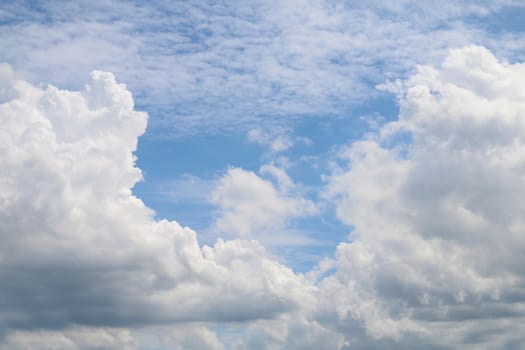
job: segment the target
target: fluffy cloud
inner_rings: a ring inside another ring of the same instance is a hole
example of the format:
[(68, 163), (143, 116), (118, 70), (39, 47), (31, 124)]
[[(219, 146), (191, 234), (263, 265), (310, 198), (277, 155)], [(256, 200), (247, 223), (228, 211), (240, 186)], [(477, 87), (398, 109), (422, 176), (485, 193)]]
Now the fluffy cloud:
[(230, 169), (219, 181), (211, 197), (211, 201), (219, 207), (219, 216), (216, 223), (216, 227), (219, 231), (244, 237), (248, 237), (257, 234), (260, 238), (262, 234), (274, 234), (284, 229), (288, 220), (297, 217), (305, 216), (314, 214), (317, 210), (315, 204), (311, 201), (303, 198), (296, 192), (296, 186), (285, 171), (272, 165), (266, 165), (260, 168), (260, 173), (270, 175), (276, 183), (262, 178), (253, 172), (237, 168)]
[(471, 46), (453, 51), (439, 68), (424, 66), (410, 80), (389, 85), (400, 93), (400, 116), (398, 121), (385, 125), (378, 135), (352, 144), (341, 153), (342, 162), (348, 161), (348, 167), (339, 168), (329, 181), (327, 194), (336, 200), (338, 217), (354, 227), (351, 236), (352, 242), (339, 245), (336, 256), (336, 273), (321, 282), (321, 314), (330, 314), (346, 335), (351, 347), (382, 346), (392, 348), (424, 343), (431, 347), (476, 348), (522, 348), (525, 342), (521, 325), (525, 318), (525, 262), (523, 252), (525, 241), (523, 210), (525, 155), (525, 95), (521, 87), (525, 79), (525, 65), (500, 62), (483, 47)]
[(0, 130), (0, 258), (0, 296), (0, 330), (7, 344), (18, 344), (39, 336), (34, 334), (12, 333), (21, 330), (43, 329), (41, 336), (51, 342), (72, 342), (84, 333), (75, 331), (59, 339), (53, 331), (76, 325), (84, 327), (138, 327), (189, 321), (238, 321), (271, 317), (312, 301), (311, 288), (302, 277), (271, 259), (261, 245), (251, 240), (219, 241), (212, 247), (199, 247), (194, 231), (169, 221), (155, 221), (151, 212), (130, 190), (141, 177), (133, 155), (139, 137), (146, 128), (147, 114), (135, 111), (132, 97), (123, 84), (118, 84), (111, 73), (93, 72), (89, 83), (83, 91), (67, 91), (51, 86), (41, 89), (17, 78), (8, 65), (1, 67), (0, 116), (2, 123)]
[(279, 152), (284, 151), (292, 147), (295, 141), (287, 134), (285, 130), (279, 128), (276, 133), (274, 129), (272, 132), (266, 131), (259, 128), (256, 128), (249, 131), (248, 136), (248, 141), (266, 146), (273, 152)]

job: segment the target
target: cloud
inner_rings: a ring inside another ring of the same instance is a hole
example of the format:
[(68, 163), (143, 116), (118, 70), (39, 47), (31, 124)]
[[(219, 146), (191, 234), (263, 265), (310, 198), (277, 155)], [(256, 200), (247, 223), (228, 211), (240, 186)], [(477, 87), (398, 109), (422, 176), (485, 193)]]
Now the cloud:
[(248, 136), (248, 141), (266, 146), (273, 152), (280, 152), (285, 151), (293, 146), (294, 142), (289, 135), (287, 135), (281, 128), (277, 133), (273, 132), (266, 132), (259, 128), (256, 128), (249, 131)]
[(131, 331), (127, 329), (87, 327), (74, 326), (58, 330), (39, 330), (35, 331), (21, 330), (10, 331), (0, 345), (1, 350), (27, 350), (32, 349), (55, 350), (95, 350), (100, 349), (109, 350), (116, 349), (133, 350), (149, 348), (157, 348), (179, 350), (197, 350), (201, 349), (224, 350), (224, 346), (218, 339), (216, 334), (200, 324), (194, 324), (187, 325), (179, 325), (159, 327), (150, 327), (140, 330)]
[(421, 66), (415, 75), (401, 84), (399, 120), (384, 126), (380, 132), (345, 148), (340, 156), (348, 165), (338, 169), (328, 181), (328, 195), (335, 199), (339, 218), (353, 227), (351, 242), (338, 245), (336, 256), (336, 273), (321, 282), (320, 313), (330, 314), (352, 344), (357, 348), (382, 344), (389, 348), (413, 346), (423, 343), (440, 348), (520, 348), (525, 341), (512, 326), (505, 330), (507, 324), (523, 324), (525, 299), (523, 262), (524, 228), (522, 199), (525, 193), (522, 173), (525, 165), (525, 106), (522, 85), (525, 80), (524, 64), (512, 64), (499, 60), (483, 47), (470, 46), (451, 51), (440, 67)]
[[(95, 71), (83, 91), (36, 87), (20, 78), (6, 65), (0, 66), (0, 228), (0, 295), (0, 348), (26, 349), (37, 346), (62, 349), (139, 348), (154, 336), (158, 344), (179, 348), (253, 349), (278, 348), (403, 349), (413, 347), (479, 349), (524, 347), (525, 290), (523, 216), (525, 141), (524, 65), (503, 61), (481, 46), (452, 50), (440, 66), (422, 66), (408, 79), (385, 86), (399, 93), (400, 119), (383, 125), (378, 131), (343, 147), (328, 178), (324, 198), (335, 203), (338, 218), (353, 228), (348, 241), (338, 245), (333, 259), (324, 260), (307, 278), (276, 262), (261, 244), (251, 239), (218, 240), (213, 246), (200, 246), (195, 232), (172, 221), (156, 221), (152, 212), (130, 190), (142, 177), (132, 155), (146, 126), (147, 114), (135, 111), (132, 94), (109, 73)], [(211, 198), (222, 209), (216, 226), (233, 234), (258, 236), (287, 229), (287, 220), (315, 213), (316, 204), (304, 198), (299, 185), (282, 169), (270, 164), (254, 172), (232, 167), (218, 182)], [(242, 325), (234, 338), (220, 337), (207, 327), (211, 323)]]
[(256, 125), (285, 125), (294, 120), (310, 117), (348, 117), (348, 110), (380, 93), (372, 88), (387, 77), (406, 78), (416, 64), (439, 61), (451, 47), (460, 47), (472, 42), (478, 42), (517, 58), (525, 45), (521, 34), (493, 32), (484, 27), (494, 13), (520, 4), (506, 1), (481, 2), (474, 5), (459, 1), (449, 1), (446, 7), (426, 2), (398, 2), (394, 5), (383, 1), (360, 3), (334, 4), (329, 2), (301, 0), (283, 3), (270, 0), (229, 4), (175, 2), (165, 3), (106, 1), (80, 1), (65, 6), (61, 1), (48, 1), (44, 6), (36, 7), (26, 2), (8, 1), (3, 4), (0, 61), (9, 62), (33, 82), (50, 82), (59, 86), (78, 89), (85, 76), (94, 69), (110, 70), (127, 82), (141, 106), (145, 106), (153, 117), (150, 127), (158, 133), (174, 136), (191, 135), (198, 133), (250, 130)]
[[(112, 74), (98, 71), (92, 73), (91, 80), (82, 91), (62, 90), (52, 86), (42, 89), (17, 78), (7, 65), (1, 66), (0, 114), (2, 125), (0, 132), (0, 234), (0, 272), (2, 300), (0, 304), (0, 334), (5, 344), (17, 344), (43, 337), (51, 344), (74, 341), (83, 337), (84, 329), (103, 329), (103, 338), (119, 336), (119, 329), (188, 322), (239, 321), (273, 317), (277, 314), (295, 309), (312, 299), (311, 288), (305, 279), (273, 260), (258, 242), (250, 240), (217, 241), (213, 246), (200, 247), (195, 232), (172, 221), (154, 221), (153, 212), (131, 193), (131, 188), (142, 178), (133, 154), (137, 146), (137, 139), (146, 129), (147, 115), (134, 110), (133, 98), (125, 85), (117, 83)], [(60, 336), (57, 332), (75, 326), (82, 327)], [(41, 329), (43, 333), (23, 333)]]
[(202, 349), (219, 350), (224, 350), (225, 346), (221, 342), (216, 333), (210, 330), (204, 325), (195, 323), (189, 324), (182, 324), (160, 327), (151, 327), (136, 333), (136, 341), (138, 345), (137, 349), (151, 348), (155, 348), (179, 350), (198, 350)]
[(283, 170), (272, 165), (266, 165), (261, 168), (261, 174), (267, 174), (275, 178), (276, 186), (272, 181), (261, 178), (253, 172), (237, 168), (231, 168), (218, 182), (211, 196), (211, 202), (217, 206), (219, 211), (216, 223), (216, 229), (227, 234), (231, 234), (242, 237), (249, 237), (254, 236), (261, 240), (266, 235), (273, 235), (284, 231), (287, 223), (290, 219), (314, 214), (318, 210), (312, 201), (302, 198), (298, 192), (294, 183)]
[(248, 133), (247, 138), (249, 142), (258, 144), (267, 147), (270, 154), (274, 154), (288, 150), (298, 143), (309, 145), (311, 144), (311, 140), (306, 137), (301, 137), (293, 136), (291, 130), (281, 127), (273, 127), (271, 130), (258, 127), (251, 129)]
[(291, 315), (286, 315), (273, 320), (262, 320), (250, 325), (245, 333), (236, 339), (233, 349), (280, 349), (301, 350), (299, 349), (313, 350), (317, 349), (322, 350), (341, 349), (344, 344), (344, 336), (340, 333), (323, 326), (318, 322), (302, 314), (295, 314)]
[(26, 350), (31, 349), (54, 350), (77, 350), (116, 349), (130, 350), (137, 349), (135, 340), (128, 330), (116, 329), (100, 329), (84, 327), (75, 327), (65, 330), (56, 331), (50, 330), (29, 331), (19, 330), (10, 332), (0, 345), (0, 349), (4, 350)]

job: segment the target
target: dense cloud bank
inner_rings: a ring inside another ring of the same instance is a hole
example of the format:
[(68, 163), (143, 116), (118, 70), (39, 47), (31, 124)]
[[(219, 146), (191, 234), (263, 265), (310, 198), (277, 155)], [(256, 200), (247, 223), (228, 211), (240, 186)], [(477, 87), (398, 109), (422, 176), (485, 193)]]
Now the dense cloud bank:
[(521, 348), (525, 340), (515, 328), (524, 321), (525, 281), (524, 257), (525, 239), (523, 210), (525, 155), (525, 93), (520, 87), (525, 80), (525, 65), (501, 63), (484, 48), (472, 46), (452, 51), (440, 68), (420, 67), (418, 73), (405, 82), (395, 82), (382, 87), (399, 92), (400, 113), (399, 120), (384, 126), (379, 133), (345, 148), (340, 157), (349, 164), (329, 179), (328, 193), (338, 202), (338, 217), (354, 227), (352, 242), (339, 245), (336, 257), (337, 273), (321, 283), (322, 289), (338, 295), (343, 302), (327, 304), (347, 318), (360, 319), (365, 323), (368, 335), (375, 337), (388, 336), (404, 341), (407, 332), (417, 334), (421, 341), (464, 348), (470, 344), (473, 348)]
[[(218, 242), (212, 247), (199, 247), (195, 232), (174, 222), (153, 220), (153, 214), (130, 190), (142, 177), (132, 154), (146, 126), (146, 114), (135, 111), (130, 93), (108, 73), (96, 72), (83, 91), (64, 91), (51, 86), (41, 89), (16, 78), (8, 66), (1, 66), (0, 107), (0, 281), (0, 324), (2, 349), (44, 348), (55, 349), (138, 348), (150, 334), (170, 334), (162, 345), (178, 348), (290, 349), (451, 348), (472, 349), (517, 348), (525, 347), (525, 257), (524, 181), (525, 159), (525, 66), (498, 61), (490, 52), (479, 46), (453, 50), (440, 67), (422, 67), (409, 79), (380, 86), (399, 95), (400, 117), (361, 140), (342, 147), (328, 178), (323, 198), (336, 206), (339, 219), (353, 227), (349, 241), (338, 244), (335, 255), (304, 276), (276, 261), (257, 241), (245, 239)], [(244, 169), (231, 169), (215, 191), (215, 200), (226, 210), (221, 228), (244, 236), (267, 222), (281, 223), (286, 217), (315, 214), (315, 203), (297, 202)], [(282, 197), (291, 204), (288, 212), (264, 205), (256, 224), (246, 223), (245, 213), (229, 200), (244, 188), (253, 189), (265, 202)], [(234, 336), (226, 329), (216, 334), (206, 326), (227, 321), (244, 327)]]

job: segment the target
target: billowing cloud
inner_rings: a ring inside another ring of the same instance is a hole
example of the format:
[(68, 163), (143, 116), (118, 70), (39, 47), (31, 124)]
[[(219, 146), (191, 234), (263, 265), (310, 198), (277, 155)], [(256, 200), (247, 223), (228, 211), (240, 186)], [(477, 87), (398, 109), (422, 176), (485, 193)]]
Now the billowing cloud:
[(423, 66), (410, 80), (389, 85), (400, 93), (400, 119), (384, 126), (378, 135), (352, 144), (342, 151), (341, 159), (349, 165), (340, 169), (329, 179), (328, 192), (336, 201), (339, 218), (353, 227), (351, 242), (338, 245), (336, 257), (336, 273), (321, 282), (321, 313), (332, 313), (351, 344), (375, 344), (393, 348), (424, 343), (437, 347), (468, 348), (521, 348), (525, 343), (519, 324), (523, 324), (525, 316), (525, 280), (524, 259), (525, 237), (522, 199), (525, 194), (523, 171), (525, 167), (525, 96), (522, 87), (525, 77), (525, 65), (501, 62), (483, 47), (472, 46), (453, 51), (439, 68)]
[[(312, 299), (309, 284), (300, 276), (270, 258), (262, 246), (251, 240), (218, 241), (213, 247), (199, 247), (195, 232), (172, 221), (155, 221), (151, 210), (132, 194), (131, 189), (142, 177), (133, 157), (138, 137), (145, 131), (147, 114), (135, 111), (132, 96), (110, 73), (93, 72), (89, 83), (83, 91), (66, 91), (52, 86), (42, 89), (17, 78), (8, 65), (1, 67), (0, 142), (0, 280), (0, 329), (8, 344), (18, 344), (38, 335), (11, 332), (15, 330), (45, 330), (40, 335), (52, 342), (66, 342), (82, 337), (83, 331), (74, 330), (59, 340), (53, 331), (75, 326), (88, 327), (138, 327), (195, 321), (238, 321), (273, 317), (277, 314), (298, 308)], [(106, 337), (120, 336), (116, 330)]]
[[(287, 222), (291, 219), (316, 214), (317, 208), (313, 202), (300, 196), (296, 190), (296, 186), (283, 169), (278, 168), (272, 164), (261, 167), (260, 172), (271, 176), (275, 181), (267, 180), (262, 178), (253, 172), (237, 168), (230, 169), (219, 181), (211, 196), (211, 200), (219, 209), (216, 227), (219, 231), (244, 237), (249, 237), (255, 234), (260, 238), (265, 234), (274, 234), (285, 228)], [(284, 236), (283, 241), (287, 240)]]
[(199, 324), (192, 323), (188, 325), (182, 324), (172, 326), (150, 327), (133, 332), (128, 329), (73, 326), (65, 329), (51, 330), (47, 329), (33, 330), (14, 330), (8, 333), (0, 344), (0, 350), (29, 350), (33, 349), (52, 350), (133, 350), (149, 348), (158, 348), (174, 350), (198, 350), (202, 349), (219, 350), (226, 349), (214, 332)]

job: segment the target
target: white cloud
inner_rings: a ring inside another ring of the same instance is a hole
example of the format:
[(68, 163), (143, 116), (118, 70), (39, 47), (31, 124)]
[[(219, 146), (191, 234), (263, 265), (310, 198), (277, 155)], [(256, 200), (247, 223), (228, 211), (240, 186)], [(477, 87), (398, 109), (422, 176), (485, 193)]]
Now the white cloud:
[(155, 221), (151, 210), (132, 194), (131, 188), (142, 177), (133, 155), (139, 137), (146, 128), (147, 114), (135, 111), (132, 97), (123, 84), (118, 84), (111, 73), (93, 72), (91, 81), (83, 91), (61, 90), (52, 86), (41, 89), (15, 77), (7, 66), (2, 66), (0, 117), (0, 227), (0, 273), (2, 302), (0, 306), (0, 331), (42, 329), (44, 333), (10, 333), (4, 336), (4, 344), (19, 344), (41, 336), (60, 348), (80, 337), (84, 331), (60, 334), (53, 332), (75, 325), (102, 329), (136, 327), (195, 321), (239, 321), (270, 317), (297, 308), (312, 299), (310, 286), (303, 278), (270, 258), (260, 243), (249, 240), (218, 241), (213, 247), (199, 247), (195, 232), (172, 221)]
[(277, 187), (272, 181), (263, 179), (253, 172), (237, 168), (232, 168), (218, 181), (217, 186), (211, 195), (211, 202), (217, 206), (219, 210), (216, 227), (220, 232), (245, 237), (255, 236), (259, 239), (263, 239), (265, 235), (275, 235), (283, 232), (288, 221), (293, 218), (311, 215), (317, 211), (315, 204), (311, 201), (303, 198), (296, 190), (296, 186), (284, 171), (272, 165), (266, 165), (261, 168), (261, 174), (268, 174), (274, 177), (277, 182)]
[[(0, 227), (0, 295), (0, 348), (26, 349), (42, 344), (51, 349), (136, 348), (156, 332), (163, 333), (158, 343), (178, 348), (223, 348), (222, 339), (206, 327), (211, 322), (238, 322), (247, 328), (230, 344), (236, 349), (307, 348), (378, 348), (401, 349), (412, 347), (477, 349), (520, 348), (524, 346), (525, 289), (523, 216), (525, 141), (524, 65), (502, 62), (484, 48), (472, 46), (452, 51), (440, 67), (421, 66), (411, 78), (396, 85), (400, 103), (400, 118), (362, 140), (345, 147), (340, 154), (339, 166), (327, 180), (326, 198), (336, 203), (338, 217), (353, 228), (349, 242), (339, 244), (334, 259), (325, 260), (307, 278), (274, 261), (258, 242), (246, 239), (219, 241), (212, 247), (199, 247), (195, 232), (170, 221), (154, 221), (152, 211), (130, 192), (133, 185), (142, 178), (133, 156), (138, 137), (145, 131), (147, 115), (134, 111), (132, 95), (108, 73), (95, 72), (84, 91), (61, 90), (52, 86), (42, 89), (18, 79), (8, 66), (0, 66)], [(316, 205), (305, 199), (300, 190), (283, 169), (267, 164), (256, 173), (233, 167), (219, 180), (212, 199), (222, 210), (217, 226), (230, 233), (255, 236), (286, 227), (289, 219), (315, 213)]]
[(284, 3), (271, 0), (230, 4), (174, 2), (161, 4), (106, 1), (89, 2), (79, 1), (66, 6), (60, 1), (49, 1), (38, 10), (15, 2), (4, 4), (2, 15), (5, 20), (0, 33), (0, 60), (9, 62), (34, 82), (46, 81), (66, 87), (77, 87), (92, 69), (102, 69), (114, 72), (129, 85), (141, 105), (145, 105), (156, 117), (152, 120), (155, 131), (180, 135), (236, 129), (249, 130), (256, 124), (285, 124), (291, 120), (308, 116), (346, 116), (351, 107), (377, 94), (370, 86), (384, 81), (385, 76), (405, 77), (417, 63), (436, 62), (445, 55), (449, 47), (458, 47), (473, 42), (481, 43), (518, 58), (523, 49), (525, 42), (521, 33), (493, 32), (485, 28), (489, 16), (512, 2), (500, 1), (481, 2), (474, 5), (459, 1), (449, 1), (445, 7), (426, 1), (417, 3), (382, 1), (336, 4), (326, 1), (297, 0)]
[(312, 141), (306, 137), (300, 137), (293, 135), (291, 130), (283, 127), (274, 126), (270, 129), (266, 129), (259, 127), (254, 128), (249, 131), (247, 135), (247, 141), (261, 145), (267, 148), (268, 153), (272, 158), (278, 153), (286, 151), (298, 144), (311, 145)]
[[(525, 106), (522, 86), (525, 79), (525, 65), (501, 62), (483, 47), (471, 46), (452, 51), (440, 67), (420, 66), (418, 73), (402, 84), (399, 121), (386, 125), (377, 136), (350, 145), (340, 156), (348, 162), (348, 168), (340, 168), (328, 181), (328, 195), (336, 200), (338, 217), (353, 227), (352, 242), (339, 245), (336, 256), (337, 272), (321, 282), (321, 310), (334, 318), (344, 330), (351, 320), (360, 320), (362, 335), (351, 326), (346, 334), (350, 343), (393, 348), (425, 343), (430, 346), (481, 349), (522, 347), (525, 339), (516, 336), (514, 327), (504, 329), (501, 324), (522, 323), (525, 317), (525, 277), (523, 251), (525, 247), (523, 210), (525, 153)], [(412, 139), (408, 148), (399, 136), (409, 133)], [(398, 145), (392, 148), (383, 146), (393, 143)]]

